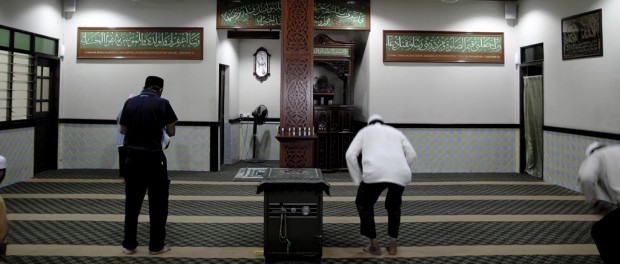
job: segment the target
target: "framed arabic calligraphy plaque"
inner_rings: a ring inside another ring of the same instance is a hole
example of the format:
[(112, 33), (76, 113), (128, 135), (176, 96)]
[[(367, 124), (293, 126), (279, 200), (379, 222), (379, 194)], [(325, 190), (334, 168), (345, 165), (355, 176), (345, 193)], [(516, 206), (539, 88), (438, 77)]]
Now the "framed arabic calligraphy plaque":
[[(218, 0), (217, 5), (217, 29), (281, 29), (281, 0), (246, 0), (240, 1)], [(315, 29), (345, 30), (370, 30), (370, 0), (359, 0), (355, 1), (343, 0), (314, 0), (314, 25)]]
[(504, 64), (504, 39), (503, 32), (462, 32), (440, 31), (401, 31), (383, 30), (383, 62), (436, 62), (481, 63), (493, 63)]
[(77, 59), (159, 59), (182, 60), (203, 60), (203, 28), (155, 28), (149, 27), (127, 28), (78, 27), (77, 50)]
[(597, 56), (603, 56), (603, 50), (602, 9), (598, 9), (592, 11), (576, 15), (562, 19), (562, 59), (564, 60)]

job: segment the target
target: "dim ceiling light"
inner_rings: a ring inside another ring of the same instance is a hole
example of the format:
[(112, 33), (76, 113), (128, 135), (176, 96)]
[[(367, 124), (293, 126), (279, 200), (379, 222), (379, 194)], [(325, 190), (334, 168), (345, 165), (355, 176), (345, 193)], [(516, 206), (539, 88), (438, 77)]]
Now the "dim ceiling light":
[(440, 0), (445, 3), (451, 3), (449, 4), (455, 3), (459, 0)]

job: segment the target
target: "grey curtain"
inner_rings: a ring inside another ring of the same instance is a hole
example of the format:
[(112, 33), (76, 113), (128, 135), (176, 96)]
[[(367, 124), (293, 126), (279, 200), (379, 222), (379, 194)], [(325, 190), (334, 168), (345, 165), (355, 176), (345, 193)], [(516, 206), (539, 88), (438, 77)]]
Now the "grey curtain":
[(543, 82), (543, 77), (539, 75), (537, 76), (533, 76), (523, 77), (524, 85), (524, 90), (523, 94), (524, 98), (524, 118), (526, 153), (526, 165), (525, 169), (526, 173), (535, 176), (542, 177), (543, 167), (543, 134), (542, 130), (543, 124), (543, 92), (542, 88)]

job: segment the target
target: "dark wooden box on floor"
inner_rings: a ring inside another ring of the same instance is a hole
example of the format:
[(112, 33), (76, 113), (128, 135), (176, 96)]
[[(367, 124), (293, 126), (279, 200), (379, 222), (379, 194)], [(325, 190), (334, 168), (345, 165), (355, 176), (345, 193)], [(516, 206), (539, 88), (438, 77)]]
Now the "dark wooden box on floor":
[(322, 257), (323, 237), (322, 229), (323, 205), (323, 191), (329, 195), (329, 185), (325, 182), (320, 170), (315, 168), (271, 168), (263, 180), (258, 184), (257, 193), (264, 192), (264, 255), (266, 263), (297, 261), (306, 261), (320, 263)]

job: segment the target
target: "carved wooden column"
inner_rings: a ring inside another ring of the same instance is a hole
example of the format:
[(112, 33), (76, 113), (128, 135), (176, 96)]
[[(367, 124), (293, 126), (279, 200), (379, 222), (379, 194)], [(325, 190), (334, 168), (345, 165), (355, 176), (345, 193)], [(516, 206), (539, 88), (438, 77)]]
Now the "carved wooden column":
[(313, 67), (313, 41), (314, 19), (314, 0), (281, 0), (282, 13), (281, 36), (282, 51), (281, 98), (281, 106), (280, 127), (285, 129), (285, 134), (278, 133), (276, 137), (280, 142), (280, 167), (295, 168), (307, 168), (314, 167), (314, 133), (307, 135), (298, 133), (294, 134), (288, 134), (289, 128), (311, 128), (313, 123), (312, 73)]

